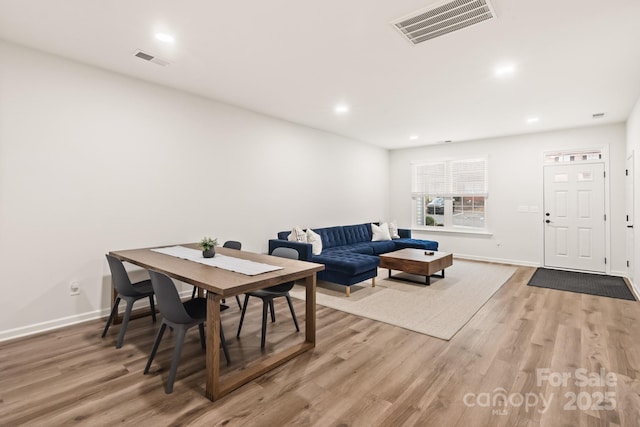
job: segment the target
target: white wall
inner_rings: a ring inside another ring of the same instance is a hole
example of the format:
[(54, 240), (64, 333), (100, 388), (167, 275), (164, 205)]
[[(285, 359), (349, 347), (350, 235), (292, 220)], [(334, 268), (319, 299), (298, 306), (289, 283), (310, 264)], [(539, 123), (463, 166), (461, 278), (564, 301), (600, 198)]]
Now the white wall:
[(631, 279), (637, 295), (640, 295), (640, 282), (638, 279), (638, 270), (640, 267), (640, 247), (635, 243), (640, 242), (640, 224), (638, 220), (640, 212), (640, 98), (639, 98), (627, 121), (627, 156), (634, 153), (634, 186), (633, 198), (634, 210), (634, 227), (631, 232), (633, 237), (634, 247), (633, 253), (630, 257), (630, 262), (632, 266), (633, 276)]
[[(241, 241), (246, 250), (267, 252), (267, 240), (278, 232), (296, 225), (315, 227), (364, 222), (386, 217), (388, 204), (388, 152), (365, 144), (151, 84), (13, 45), (0, 42), (0, 287), (0, 340), (106, 314), (109, 306), (110, 279), (104, 253), (113, 250), (197, 241), (205, 235)], [(69, 283), (77, 279), (82, 287), (80, 296), (69, 297)]]
[[(571, 148), (608, 147), (610, 161), (609, 180), (610, 208), (609, 225), (611, 230), (610, 269), (613, 274), (626, 274), (624, 202), (625, 128), (623, 124), (608, 125), (448, 144), (392, 151), (390, 155), (390, 183), (391, 195), (390, 218), (396, 218), (402, 227), (410, 227), (412, 218), (410, 162), (488, 156), (489, 180), (489, 194), (486, 219), (491, 235), (459, 234), (414, 230), (413, 235), (419, 238), (426, 238), (439, 241), (442, 249), (458, 255), (476, 259), (498, 261), (536, 266), (543, 264), (543, 153), (550, 150)], [(517, 213), (518, 206), (538, 206), (539, 213)]]

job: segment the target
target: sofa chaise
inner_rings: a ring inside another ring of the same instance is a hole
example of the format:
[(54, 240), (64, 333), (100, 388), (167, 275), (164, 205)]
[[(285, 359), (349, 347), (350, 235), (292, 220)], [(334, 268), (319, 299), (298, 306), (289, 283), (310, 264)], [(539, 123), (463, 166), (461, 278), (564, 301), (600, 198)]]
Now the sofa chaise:
[(287, 240), (292, 231), (282, 231), (277, 233), (278, 238), (269, 240), (269, 255), (278, 247), (288, 247), (298, 250), (300, 260), (324, 264), (326, 269), (317, 273), (317, 279), (331, 282), (346, 286), (346, 296), (350, 296), (350, 286), (371, 278), (374, 287), (379, 263), (378, 255), (406, 248), (413, 248), (437, 251), (439, 242), (426, 240), (411, 239), (411, 229), (397, 229), (399, 238), (379, 241), (372, 241), (373, 233), (371, 223), (354, 225), (340, 226), (312, 229), (320, 236), (322, 243), (322, 251), (318, 254), (313, 253), (311, 243), (292, 241)]

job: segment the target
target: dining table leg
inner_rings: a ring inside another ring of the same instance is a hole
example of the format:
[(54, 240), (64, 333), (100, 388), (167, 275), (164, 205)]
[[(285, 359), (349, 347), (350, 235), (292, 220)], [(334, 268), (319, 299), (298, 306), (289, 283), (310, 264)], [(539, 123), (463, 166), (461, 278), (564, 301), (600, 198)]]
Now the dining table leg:
[(220, 381), (220, 349), (221, 345), (220, 338), (220, 329), (221, 325), (220, 308), (221, 296), (211, 291), (206, 293), (207, 297), (206, 345), (206, 395), (211, 401), (221, 396)]
[(305, 300), (306, 304), (305, 309), (305, 341), (315, 346), (316, 338), (316, 275), (314, 274), (305, 278), (305, 291), (306, 289)]
[(315, 273), (303, 279), (306, 290), (305, 315), (305, 337), (304, 341), (264, 357), (249, 364), (239, 372), (228, 374), (221, 381), (219, 368), (220, 358), (220, 310), (221, 296), (209, 291), (207, 293), (206, 360), (207, 379), (205, 392), (207, 398), (214, 401), (220, 398), (241, 386), (301, 354), (314, 348), (316, 341), (316, 280)]

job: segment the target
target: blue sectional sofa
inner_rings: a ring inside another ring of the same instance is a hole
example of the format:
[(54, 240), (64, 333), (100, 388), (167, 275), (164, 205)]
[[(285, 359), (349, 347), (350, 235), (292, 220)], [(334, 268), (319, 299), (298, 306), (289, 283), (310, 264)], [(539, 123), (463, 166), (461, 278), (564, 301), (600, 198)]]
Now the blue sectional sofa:
[(372, 234), (371, 223), (311, 229), (321, 236), (323, 251), (318, 255), (312, 254), (312, 245), (307, 243), (287, 241), (291, 231), (282, 231), (277, 234), (278, 238), (269, 240), (269, 254), (277, 247), (288, 247), (298, 250), (301, 260), (324, 264), (326, 269), (318, 273), (316, 278), (346, 286), (346, 295), (350, 296), (350, 286), (368, 279), (376, 279), (379, 262), (378, 255), (406, 248), (413, 248), (437, 251), (439, 243), (435, 241), (412, 239), (410, 229), (399, 229), (398, 234), (401, 238), (383, 241), (372, 241)]

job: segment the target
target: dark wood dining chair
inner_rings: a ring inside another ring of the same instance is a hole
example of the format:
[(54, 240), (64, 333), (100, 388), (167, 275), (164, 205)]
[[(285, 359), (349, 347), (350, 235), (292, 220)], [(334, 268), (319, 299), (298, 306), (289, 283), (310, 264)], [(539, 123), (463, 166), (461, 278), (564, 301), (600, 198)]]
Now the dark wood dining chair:
[(121, 260), (110, 255), (106, 254), (112, 277), (112, 281), (117, 294), (113, 307), (102, 334), (102, 338), (105, 337), (118, 311), (118, 307), (121, 300), (126, 301), (126, 306), (115, 347), (121, 349), (134, 302), (140, 299), (149, 298), (153, 322), (157, 321), (154, 302), (154, 293), (151, 282), (149, 279), (134, 283), (131, 282), (129, 277)]
[[(207, 314), (207, 302), (205, 298), (195, 298), (182, 302), (174, 283), (169, 277), (162, 273), (150, 270), (151, 282), (156, 295), (159, 311), (163, 317), (162, 324), (159, 330), (144, 371), (147, 375), (167, 326), (171, 328), (176, 334), (176, 338), (169, 376), (165, 389), (166, 394), (172, 393), (178, 366), (187, 330), (194, 326), (199, 326), (201, 345), (205, 350), (205, 340), (204, 325)], [(231, 363), (223, 331), (222, 324), (220, 324), (220, 334), (221, 344), (228, 364)], [(229, 308), (224, 305), (220, 305), (220, 312)]]
[[(294, 286), (295, 282), (286, 283), (254, 291), (246, 293), (243, 306), (237, 333), (237, 338), (240, 337), (241, 330), (249, 299), (249, 297), (256, 297), (261, 299), (263, 303), (262, 318), (261, 348), (265, 347), (267, 323), (267, 309), (271, 314), (271, 321), (275, 323), (274, 299), (280, 297), (286, 298), (297, 332), (299, 327), (293, 306), (290, 297), (289, 292)], [(273, 250), (272, 255), (292, 259), (299, 259), (299, 254), (296, 249), (280, 247)]]

